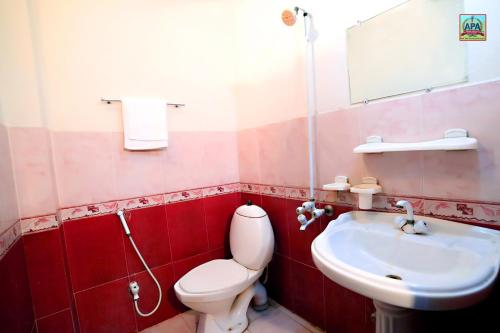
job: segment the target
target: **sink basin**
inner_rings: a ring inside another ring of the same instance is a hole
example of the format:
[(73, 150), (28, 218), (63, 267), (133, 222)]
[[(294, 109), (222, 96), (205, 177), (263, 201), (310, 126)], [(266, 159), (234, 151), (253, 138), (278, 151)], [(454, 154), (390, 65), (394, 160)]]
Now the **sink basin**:
[(500, 232), (493, 230), (432, 218), (420, 216), (415, 217), (427, 222), (431, 230), (429, 234), (424, 235), (406, 234), (393, 225), (394, 218), (401, 214), (356, 211), (340, 215), (337, 220), (330, 222), (327, 228), (312, 242), (312, 253), (315, 264), (325, 275), (335, 282), (360, 294), (386, 304), (403, 308), (423, 310), (449, 310), (467, 307), (485, 298), (493, 284), (499, 271), (500, 255)]

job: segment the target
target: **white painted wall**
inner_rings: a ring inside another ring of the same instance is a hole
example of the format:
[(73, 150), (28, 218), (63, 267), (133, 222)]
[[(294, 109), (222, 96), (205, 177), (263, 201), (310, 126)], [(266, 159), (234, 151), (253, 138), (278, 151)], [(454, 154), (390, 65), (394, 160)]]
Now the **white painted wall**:
[[(230, 0), (167, 0), (163, 1), (109, 0), (105, 1), (91, 0), (83, 1), (41, 0), (23, 1), (7, 0), (2, 2), (0, 9), (0, 39), (9, 52), (0, 56), (2, 72), (9, 74), (1, 87), (2, 108), (7, 123), (12, 126), (40, 126), (42, 114), (47, 126), (53, 130), (84, 131), (121, 131), (121, 112), (118, 104), (108, 106), (100, 101), (100, 97), (143, 96), (159, 97), (186, 104), (186, 108), (169, 110), (170, 131), (234, 130), (236, 126), (235, 100), (232, 83), (234, 79), (234, 40), (232, 15), (233, 5)], [(40, 102), (35, 94), (40, 91)]]
[[(343, 1), (299, 0), (295, 1), (285, 0), (270, 2), (262, 0), (245, 0), (240, 2), (236, 9), (237, 42), (239, 71), (237, 73), (237, 91), (242, 91), (237, 96), (238, 124), (239, 128), (248, 128), (306, 115), (303, 52), (304, 48), (302, 20), (298, 22), (292, 29), (281, 24), (280, 14), (283, 9), (299, 5), (313, 13), (319, 37), (316, 43), (317, 95), (319, 113), (340, 110), (350, 106), (349, 89), (346, 56), (346, 29), (360, 21), (365, 20), (405, 1), (401, 0), (352, 0), (348, 2)], [(465, 11), (475, 13), (488, 13), (488, 42), (468, 42), (468, 69), (470, 82), (479, 82), (500, 77), (500, 29), (500, 2), (488, 0), (465, 0)], [(458, 38), (458, 16), (457, 18), (457, 40)], [(255, 87), (253, 92), (248, 86)], [(252, 62), (247, 59), (257, 60)]]

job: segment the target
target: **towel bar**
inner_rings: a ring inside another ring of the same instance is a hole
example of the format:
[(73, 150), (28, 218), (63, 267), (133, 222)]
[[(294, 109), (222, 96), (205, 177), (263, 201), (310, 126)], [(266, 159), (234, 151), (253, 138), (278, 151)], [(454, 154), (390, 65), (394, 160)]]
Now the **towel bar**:
[[(121, 102), (121, 99), (115, 98), (101, 98), (102, 103), (103, 102), (107, 102), (105, 103), (110, 104), (113, 102)], [(185, 105), (186, 104), (172, 103), (167, 103), (167, 106), (172, 106), (177, 108), (180, 107), (184, 107)]]

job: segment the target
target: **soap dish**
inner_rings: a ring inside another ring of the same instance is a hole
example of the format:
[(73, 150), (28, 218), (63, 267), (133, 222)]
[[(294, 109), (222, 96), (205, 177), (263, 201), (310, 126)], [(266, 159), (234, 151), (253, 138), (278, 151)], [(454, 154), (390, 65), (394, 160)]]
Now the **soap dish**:
[(323, 185), (323, 190), (336, 191), (345, 191), (349, 190), (351, 186), (350, 184), (347, 176), (337, 176), (335, 177), (335, 181), (336, 182)]
[(372, 195), (382, 192), (382, 187), (378, 183), (377, 179), (373, 177), (362, 177), (362, 183), (358, 185), (351, 187), (350, 190), (351, 192), (359, 194), (359, 208), (364, 209), (372, 209)]

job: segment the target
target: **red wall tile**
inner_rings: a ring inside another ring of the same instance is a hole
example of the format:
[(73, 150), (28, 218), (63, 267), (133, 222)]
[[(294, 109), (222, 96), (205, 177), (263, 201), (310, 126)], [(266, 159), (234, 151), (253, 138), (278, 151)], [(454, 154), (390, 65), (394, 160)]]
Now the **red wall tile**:
[(166, 207), (170, 244), (171, 244), (172, 258), (174, 261), (182, 259), (208, 251), (207, 231), (202, 198), (196, 200), (186, 201), (167, 205)]
[[(286, 208), (287, 216), (287, 220), (289, 224), (290, 242), (290, 257), (295, 260), (308, 265), (314, 267), (311, 250), (311, 242), (322, 232), (320, 218), (308, 226), (306, 230), (302, 231), (300, 229), (300, 224), (297, 220), (296, 208), (302, 205), (302, 201), (292, 200), (287, 200)], [(310, 218), (309, 213), (306, 217)]]
[[(153, 269), (152, 272), (158, 280), (162, 289), (162, 301), (157, 311), (151, 317), (142, 317), (135, 313), (139, 331), (172, 317), (176, 315), (177, 311), (174, 306), (169, 300), (169, 295), (173, 291), (174, 279), (173, 266), (170, 264)], [(139, 309), (144, 313), (150, 312), (156, 305), (158, 300), (158, 293), (157, 286), (147, 272), (143, 272), (129, 276), (130, 280), (138, 282), (140, 289)]]
[(60, 233), (59, 228), (47, 231), (25, 235), (23, 240), (34, 307), (36, 319), (60, 311), (69, 307), (69, 296)]
[(265, 210), (269, 217), (273, 228), (275, 240), (275, 251), (280, 254), (287, 256), (289, 255), (290, 248), (289, 247), (289, 221), (287, 221), (286, 212), (286, 200), (283, 198), (268, 196), (262, 196), (262, 208)]
[(211, 250), (223, 247), (229, 248), (229, 232), (232, 218), (234, 213), (240, 202), (240, 197), (239, 193), (232, 193), (230, 194), (222, 195), (205, 198), (204, 201), (205, 216), (207, 227), (209, 247)]
[(240, 205), (246, 204), (249, 201), (258, 206), (262, 206), (262, 196), (259, 194), (250, 193), (246, 193), (242, 192), (240, 198)]
[(274, 254), (273, 258), (269, 265), (269, 273), (268, 282), (265, 286), (270, 296), (279, 303), (292, 311), (293, 307), (292, 286), (291, 260), (278, 254)]
[[(166, 217), (165, 206), (158, 206), (126, 211), (125, 215), (134, 241), (143, 257), (149, 266), (151, 268), (167, 264), (171, 262), (170, 245), (168, 235), (168, 229)], [(125, 250), (128, 268), (130, 274), (140, 272), (146, 270), (138, 257), (125, 233), (122, 233), (125, 240)]]
[(70, 310), (68, 309), (56, 313), (52, 315), (37, 320), (37, 333), (73, 333), (74, 331), (73, 322)]
[(75, 294), (77, 310), (78, 314), (81, 333), (129, 333), (137, 331), (132, 299), (129, 293), (128, 288), (129, 278), (122, 278), (96, 287), (79, 292)]
[(339, 285), (325, 277), (325, 294), (327, 314), (327, 332), (363, 333), (367, 333), (371, 331), (371, 326), (366, 314), (367, 299), (363, 296), (353, 292)]
[(0, 325), (2, 332), (17, 333), (30, 333), (34, 325), (34, 316), (32, 306), (29, 283), (22, 240), (18, 240), (0, 260), (0, 286), (2, 286), (2, 294), (0, 300)]
[(293, 306), (292, 310), (310, 322), (322, 328), (325, 328), (325, 314), (323, 277), (322, 273), (316, 269), (294, 261), (291, 262), (292, 284)]
[(127, 276), (127, 270), (125, 257), (122, 226), (117, 218), (114, 214), (81, 219), (63, 223), (63, 229), (65, 234), (68, 262), (72, 284), (75, 291), (79, 291), (126, 276)]

